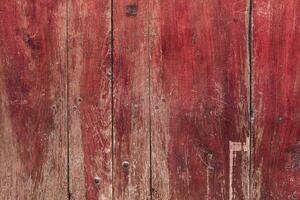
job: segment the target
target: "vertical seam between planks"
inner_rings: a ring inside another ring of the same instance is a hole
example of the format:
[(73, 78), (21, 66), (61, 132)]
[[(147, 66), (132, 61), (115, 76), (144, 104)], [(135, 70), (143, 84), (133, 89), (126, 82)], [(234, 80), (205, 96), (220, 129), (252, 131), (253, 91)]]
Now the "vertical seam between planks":
[(111, 89), (110, 87), (111, 93), (111, 136), (111, 146), (112, 162), (111, 166), (112, 182), (112, 199), (114, 200), (114, 23), (113, 16), (114, 8), (113, 10), (114, 2), (115, 1), (111, 0), (110, 3), (110, 18), (111, 16), (110, 23), (110, 47), (111, 70), (111, 77), (110, 75), (111, 83)]
[(65, 107), (66, 115), (66, 123), (67, 141), (67, 181), (68, 187), (67, 185), (68, 199), (69, 200), (71, 199), (70, 179), (70, 141), (69, 122), (69, 0), (66, 0), (66, 45), (66, 71), (65, 76), (66, 82), (65, 80), (66, 104), (66, 109)]
[(150, 7), (150, 0), (148, 0), (147, 9), (147, 41), (148, 59), (148, 94), (149, 112), (148, 110), (149, 118), (149, 160), (149, 177), (150, 175), (149, 182), (149, 187), (150, 200), (152, 200), (153, 199), (152, 194), (152, 124), (151, 105), (151, 56), (150, 37), (150, 11), (149, 13)]
[(66, 55), (66, 79), (66, 116), (67, 140), (67, 173), (68, 191), (68, 199), (70, 200), (71, 198), (70, 179), (70, 142), (69, 123), (69, 0), (66, 0)]
[(253, 122), (253, 94), (253, 62), (252, 58), (253, 54), (253, 48), (252, 44), (253, 40), (253, 28), (252, 30), (253, 24), (253, 0), (249, 0), (248, 5), (248, 21), (247, 30), (248, 28), (247, 46), (249, 74), (249, 97), (250, 101), (249, 106), (249, 125), (248, 123), (249, 129), (249, 160), (248, 185), (249, 183), (248, 190), (248, 198), (251, 199), (252, 193), (252, 171), (253, 165), (252, 167), (253, 156), (252, 147), (254, 138), (253, 137), (253, 128), (252, 130)]
[(111, 151), (112, 159), (111, 170), (112, 181), (111, 185), (112, 189), (112, 199), (114, 200), (114, 19), (113, 21), (114, 14), (113, 16), (114, 8), (113, 10), (114, 5), (114, 1), (112, 0), (110, 0), (110, 18), (111, 16), (110, 23), (110, 52), (110, 59), (111, 65), (110, 70), (111, 70), (110, 74), (111, 84), (110, 88), (111, 96)]

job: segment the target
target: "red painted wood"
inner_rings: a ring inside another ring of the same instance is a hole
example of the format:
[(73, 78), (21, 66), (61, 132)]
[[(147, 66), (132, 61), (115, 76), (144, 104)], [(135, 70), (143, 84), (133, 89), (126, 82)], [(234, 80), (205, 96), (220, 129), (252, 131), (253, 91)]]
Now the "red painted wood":
[[(248, 75), (249, 69), (247, 59), (247, 0), (233, 0), (217, 1), (175, 0), (151, 1), (150, 31), (151, 65), (151, 115), (152, 147), (153, 199), (179, 199), (248, 199), (248, 146), (246, 142), (248, 134), (248, 109), (249, 95), (248, 86), (249, 82)], [(232, 152), (230, 156), (230, 145)], [(232, 162), (229, 161), (232, 155)], [(232, 166), (230, 171), (230, 162)]]
[[(0, 6), (0, 199), (68, 199), (68, 189), (71, 199), (113, 199), (117, 200), (146, 199), (160, 200), (226, 199), (234, 200), (251, 199), (300, 199), (300, 68), (298, 64), (300, 57), (299, 0), (253, 0), (253, 41), (248, 41), (249, 0), (225, 0), (221, 1), (173, 0), (156, 1), (136, 0), (53, 0), (49, 1), (11, 0), (2, 0)], [(248, 42), (252, 42), (253, 54), (251, 72), (248, 54)], [(253, 117), (250, 122), (248, 111), (252, 100)], [(248, 142), (250, 127), (253, 139), (251, 149)], [(252, 149), (252, 164), (248, 158)], [(249, 180), (249, 165), (252, 166)]]
[(300, 153), (300, 89), (300, 49), (299, 45), (300, 39), (300, 15), (299, 11), (300, 7), (300, 1), (296, 0), (285, 1), (281, 0), (254, 0), (253, 13), (253, 93), (254, 112), (253, 131), (254, 136), (253, 167), (253, 174), (252, 199), (300, 199), (300, 161), (299, 157)]
[(131, 200), (150, 199), (150, 152), (149, 127), (150, 129), (149, 118), (149, 81), (148, 30), (148, 1), (140, 0), (141, 1), (122, 0), (114, 1), (113, 19), (114, 23), (114, 66), (113, 70), (114, 84), (114, 110), (113, 114), (114, 124), (114, 156), (113, 171), (114, 199)]
[(71, 199), (77, 200), (108, 199), (112, 199), (112, 122), (111, 73), (111, 55), (110, 51), (111, 47), (111, 4), (110, 0), (71, 0), (68, 4), (68, 45), (69, 49), (68, 59), (69, 63), (68, 67), (69, 87), (69, 126), (70, 148), (70, 185)]
[(24, 200), (39, 199), (67, 199), (67, 141), (65, 112), (66, 102), (64, 86), (66, 82), (64, 75), (66, 63), (66, 33), (65, 29), (66, 15), (66, 5), (64, 0), (42, 1), (18, 0), (20, 1), (2, 0), (0, 4), (0, 186), (0, 199), (20, 199)]

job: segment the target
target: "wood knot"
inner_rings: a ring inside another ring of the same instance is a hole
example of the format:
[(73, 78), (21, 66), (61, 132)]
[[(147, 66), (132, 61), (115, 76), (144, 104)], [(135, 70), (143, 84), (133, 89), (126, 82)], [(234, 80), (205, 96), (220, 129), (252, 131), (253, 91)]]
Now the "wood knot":
[(31, 36), (30, 34), (24, 34), (23, 39), (23, 40), (27, 46), (33, 50), (37, 50), (41, 49), (41, 44), (40, 39), (35, 36)]
[(136, 16), (137, 14), (138, 9), (137, 5), (133, 4), (129, 5), (127, 5), (125, 11), (126, 16)]
[(151, 192), (153, 193), (157, 193), (158, 192), (155, 188), (151, 188)]

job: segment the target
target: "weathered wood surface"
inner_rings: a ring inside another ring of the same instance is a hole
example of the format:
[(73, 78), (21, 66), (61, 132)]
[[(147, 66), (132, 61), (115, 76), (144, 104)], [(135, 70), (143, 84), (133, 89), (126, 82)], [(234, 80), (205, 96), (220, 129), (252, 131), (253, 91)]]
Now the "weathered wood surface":
[(149, 77), (148, 32), (148, 1), (141, 0), (139, 1), (119, 0), (114, 2), (113, 13), (113, 29), (114, 45), (113, 54), (114, 58), (113, 77), (113, 92), (114, 100), (113, 107), (114, 151), (113, 173), (114, 195), (114, 199), (131, 200), (150, 199), (150, 139), (149, 90)]
[(188, 0), (166, 0), (164, 1), (152, 1), (150, 6), (151, 14), (150, 20), (151, 72), (151, 133), (153, 186), (152, 190), (153, 198), (162, 200), (171, 199), (239, 199), (248, 199), (248, 172), (249, 168), (247, 139), (249, 130), (248, 121), (249, 84), (248, 75), (249, 70), (247, 52), (247, 29), (248, 5), (246, 0), (206, 1)]
[(253, 174), (252, 199), (290, 199), (300, 199), (300, 94), (300, 17), (300, 0), (294, 0), (286, 1), (282, 0), (254, 0), (253, 11), (253, 106), (254, 110), (253, 127), (254, 140), (253, 145), (254, 149), (253, 154)]
[(112, 109), (111, 86), (111, 18), (111, 4), (110, 0), (70, 0), (68, 3), (68, 22), (67, 26), (68, 32), (68, 78), (69, 82), (68, 89), (69, 132), (70, 182), (70, 197), (75, 200), (112, 199)]
[[(300, 80), (299, 61), (300, 23), (300, 0), (202, 0), (113, 0), (53, 0), (43, 1), (21, 0), (2, 0), (0, 4), (0, 199), (17, 200), (63, 199), (84, 200), (96, 199), (103, 200), (140, 200), (227, 199), (231, 200), (254, 199), (300, 199)], [(250, 14), (251, 1), (254, 6)]]
[(1, 0), (0, 7), (0, 199), (6, 200), (67, 199), (67, 150), (66, 117), (65, 113), (66, 107), (65, 79), (66, 65), (66, 3), (62, 0), (43, 1), (21, 0)]

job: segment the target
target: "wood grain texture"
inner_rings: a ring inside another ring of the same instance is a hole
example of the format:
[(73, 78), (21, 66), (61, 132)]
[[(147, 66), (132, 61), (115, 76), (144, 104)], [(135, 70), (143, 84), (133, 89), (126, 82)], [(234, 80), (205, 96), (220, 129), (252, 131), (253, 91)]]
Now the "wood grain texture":
[(69, 98), (69, 119), (70, 157), (70, 185), (71, 199), (78, 200), (88, 199), (87, 200), (97, 199), (101, 200), (112, 199), (112, 120), (111, 73), (111, 4), (110, 0), (70, 0), (68, 3), (68, 42), (69, 52), (68, 56)]
[(150, 2), (151, 15), (150, 20), (151, 90), (150, 94), (151, 98), (152, 164), (153, 183), (152, 188), (153, 199), (161, 200), (204, 199), (248, 199), (248, 166), (249, 144), (246, 143), (249, 129), (248, 122), (249, 82), (248, 75), (249, 71), (247, 53), (247, 27), (248, 5), (246, 0), (204, 1), (190, 0), (186, 1), (180, 0), (159, 0)]
[(119, 0), (114, 2), (113, 18), (114, 24), (114, 67), (113, 71), (114, 81), (114, 110), (113, 114), (114, 122), (114, 165), (113, 169), (114, 199), (119, 200), (143, 200), (150, 199), (150, 165), (149, 118), (149, 84), (148, 31), (148, 1), (140, 0)]
[(64, 0), (41, 1), (23, 0), (2, 0), (0, 4), (0, 199), (13, 200), (67, 199), (67, 149), (66, 116), (64, 111), (66, 107), (65, 79), (66, 53), (66, 33), (65, 29), (66, 17), (66, 5)]
[(294, 0), (286, 1), (280, 0), (254, 0), (253, 13), (253, 95), (254, 110), (253, 131), (254, 136), (253, 167), (253, 174), (252, 199), (270, 199), (274, 200), (289, 199), (300, 199), (300, 94), (300, 28), (300, 0)]
[[(15, 200), (65, 199), (80, 200), (175, 200), (222, 199), (237, 200), (250, 199), (293, 200), (300, 199), (300, 113), (300, 0), (113, 0), (2, 0), (0, 4), (0, 199)], [(253, 2), (252, 16), (248, 15), (250, 2)], [(252, 35), (248, 36), (250, 16)]]

